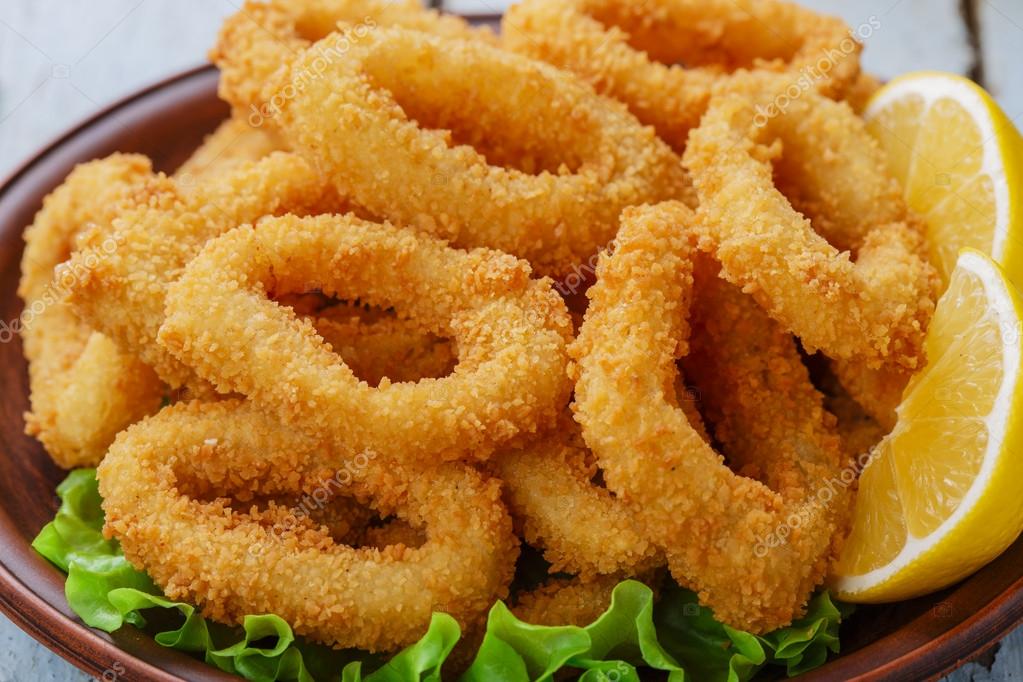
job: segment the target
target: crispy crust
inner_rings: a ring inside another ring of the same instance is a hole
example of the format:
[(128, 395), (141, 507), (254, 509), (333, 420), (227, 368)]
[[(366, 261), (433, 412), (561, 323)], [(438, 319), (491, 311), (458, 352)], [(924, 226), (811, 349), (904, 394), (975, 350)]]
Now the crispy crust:
[[(106, 516), (105, 532), (119, 541), (129, 559), (149, 574), (170, 598), (200, 605), (206, 615), (221, 622), (240, 623), (247, 614), (273, 612), (288, 621), (297, 632), (324, 643), (376, 651), (388, 651), (413, 642), (425, 632), (434, 611), (450, 613), (465, 627), (478, 627), (494, 600), (506, 596), (518, 548), (497, 482), (487, 482), (466, 466), (449, 464), (412, 472), (383, 454), (360, 467), (357, 451), (303, 437), (243, 403), (228, 401), (210, 404), (190, 403), (169, 408), (121, 434), (97, 472)], [(426, 542), (416, 550), (403, 545), (357, 549), (334, 541), (326, 527), (295, 521), (296, 511), (279, 505), (239, 512), (223, 496), (209, 501), (187, 497), (178, 488), (192, 481), (212, 486), (223, 495), (250, 497), (322, 491), (358, 498), (383, 516), (393, 514), (426, 532)], [(343, 486), (336, 472), (351, 471)]]
[[(344, 30), (311, 47), (277, 78), (276, 120), (290, 146), (328, 174), (338, 191), (377, 215), (449, 240), (454, 246), (496, 248), (530, 261), (539, 274), (562, 275), (609, 243), (617, 230), (619, 213), (625, 206), (687, 195), (689, 184), (678, 158), (649, 128), (644, 128), (620, 104), (596, 95), (590, 87), (553, 67), (474, 41), (458, 41), (397, 28), (378, 29), (359, 35), (355, 29)], [(344, 59), (326, 60), (321, 56), (339, 43), (347, 45)]]
[(508, 9), (502, 21), (502, 44), (511, 50), (537, 58), (580, 75), (602, 93), (626, 103), (638, 119), (656, 128), (659, 135), (681, 154), (690, 130), (697, 126), (711, 98), (714, 85), (727, 81), (727, 73), (739, 68), (788, 72), (787, 80), (792, 83), (807, 81), (811, 87), (831, 96), (841, 96), (858, 77), (861, 47), (842, 20), (821, 15), (792, 3), (775, 0), (657, 0), (527, 0)]
[[(683, 411), (667, 396), (677, 373), (676, 359), (689, 354), (689, 310), (693, 292), (693, 240), (695, 216), (678, 203), (626, 210), (615, 253), (600, 260), (597, 283), (589, 291), (590, 307), (572, 351), (577, 379), (574, 408), (587, 444), (597, 456), (609, 489), (642, 508), (650, 535), (665, 549), (674, 578), (694, 588), (719, 619), (733, 626), (761, 633), (788, 623), (800, 612), (814, 587), (822, 580), (831, 552), (831, 540), (844, 524), (846, 489), (833, 491), (838, 503), (819, 504), (809, 488), (796, 497), (771, 490), (760, 482), (732, 473), (689, 423)], [(818, 410), (804, 416), (799, 433), (827, 432), (829, 416)], [(817, 436), (805, 440), (810, 450), (837, 447), (837, 439)], [(807, 463), (838, 462), (841, 458), (827, 451), (805, 455)], [(781, 434), (776, 437), (781, 442), (792, 434)]]
[(541, 586), (531, 591), (518, 595), (512, 611), (516, 617), (525, 622), (536, 625), (553, 626), (574, 625), (580, 627), (588, 626), (609, 608), (614, 587), (622, 580), (622, 575), (610, 575), (584, 581), (577, 578), (553, 578)]
[(835, 419), (824, 408), (824, 396), (815, 389), (797, 348), (795, 339), (736, 287), (719, 278), (717, 265), (704, 256), (697, 261), (692, 312), (693, 332), (690, 341), (690, 351), (681, 364), (687, 378), (696, 385), (707, 419), (733, 470), (746, 477), (757, 479), (790, 501), (799, 502), (815, 484), (826, 479), (842, 465)]
[(238, 118), (258, 127), (266, 121), (266, 106), (273, 98), (274, 90), (270, 87), (274, 76), (312, 43), (322, 39), (336, 30), (339, 23), (354, 25), (362, 30), (371, 30), (379, 27), (400, 26), (445, 37), (477, 40), (492, 43), (497, 42), (489, 28), (473, 28), (460, 18), (424, 8), (415, 0), (392, 2), (384, 0), (272, 0), (266, 3), (247, 0), (240, 11), (229, 17), (221, 28), (216, 45), (209, 56), (222, 72), (218, 95), (232, 105)]
[[(26, 432), (37, 437), (57, 464), (65, 468), (98, 464), (119, 431), (159, 408), (165, 388), (151, 369), (81, 321), (64, 299), (67, 287), (86, 274), (93, 260), (82, 261), (77, 268), (54, 269), (70, 255), (79, 237), (97, 224), (107, 223), (152, 173), (148, 158), (131, 155), (116, 155), (77, 167), (60, 187), (50, 194), (25, 235), (26, 246), (22, 260), (22, 276), (18, 292), (26, 304), (25, 325), (22, 331), (25, 355), (29, 362), (32, 411), (26, 415)], [(101, 253), (119, 248), (118, 243), (101, 239)]]
[(523, 447), (510, 449), (495, 455), (491, 468), (505, 483), (505, 499), (521, 534), (528, 544), (542, 549), (546, 560), (552, 564), (551, 572), (566, 572), (590, 579), (619, 572), (631, 575), (664, 563), (663, 553), (646, 535), (638, 513), (629, 503), (617, 498), (605, 488), (593, 483), (596, 468), (581, 439), (578, 425), (567, 414), (555, 431)]
[(286, 151), (284, 143), (274, 131), (268, 127), (258, 128), (252, 126), (243, 118), (233, 117), (224, 121), (214, 132), (207, 136), (203, 142), (175, 173), (175, 177), (182, 184), (201, 182), (236, 170), (245, 163), (258, 161), (276, 151)]
[(348, 306), (342, 305), (327, 309), (310, 319), (318, 333), (330, 346), (332, 351), (340, 356), (356, 377), (375, 388), (385, 380), (389, 383), (415, 382), (425, 378), (438, 378), (450, 375), (459, 359), (450, 340), (424, 330), (421, 325), (393, 314), (368, 317)]
[[(774, 111), (777, 94), (784, 92), (784, 79), (761, 74), (733, 82), (719, 93), (698, 128), (692, 132), (684, 160), (693, 175), (700, 199), (700, 227), (706, 239), (701, 243), (722, 265), (722, 277), (746, 290), (774, 317), (800, 338), (809, 351), (820, 349), (831, 357), (858, 360), (873, 368), (885, 362), (911, 369), (920, 365), (923, 337), (933, 309), (938, 283), (937, 271), (924, 259), (919, 225), (907, 209), (897, 182), (890, 176), (880, 149), (848, 106), (808, 92)], [(804, 202), (815, 205), (813, 224), (797, 212), (774, 183), (771, 156), (783, 149), (785, 170), (803, 179)], [(839, 251), (829, 240), (845, 244), (852, 252)]]
[(872, 369), (854, 361), (838, 361), (832, 363), (832, 369), (845, 390), (880, 427), (884, 433), (890, 432), (894, 427), (898, 417), (896, 412), (913, 372), (899, 368), (884, 367), (879, 369)]
[[(386, 450), (399, 440), (406, 459), (425, 461), (460, 458), (485, 459), (499, 444), (549, 427), (567, 402), (570, 388), (565, 371), (571, 324), (565, 305), (546, 280), (531, 280), (529, 265), (508, 255), (482, 249), (464, 253), (408, 230), (346, 216), (327, 215), (303, 219), (292, 216), (265, 219), (256, 227), (242, 227), (209, 244), (189, 266), (167, 296), (167, 317), (159, 335), (160, 343), (223, 392), (240, 392), (285, 420), (316, 434), (333, 434), (361, 448)], [(394, 307), (432, 332), (454, 339), (460, 362), (451, 376), (414, 383), (384, 384), (374, 389), (358, 380), (323, 341), (312, 326), (265, 296), (309, 289), (386, 308)]]
[(158, 174), (136, 193), (132, 202), (107, 226), (120, 246), (111, 253), (104, 253), (95, 238), (71, 258), (70, 268), (85, 272), (69, 286), (69, 299), (79, 316), (151, 366), (163, 380), (174, 388), (187, 387), (200, 396), (211, 394), (209, 386), (195, 375), (194, 371), (156, 343), (157, 332), (164, 319), (166, 290), (207, 242), (242, 223), (252, 222), (265, 215), (294, 212), (305, 213), (336, 209), (340, 201), (326, 188), (318, 174), (298, 156), (277, 152), (257, 162), (244, 162), (228, 174), (185, 186), (174, 179)]

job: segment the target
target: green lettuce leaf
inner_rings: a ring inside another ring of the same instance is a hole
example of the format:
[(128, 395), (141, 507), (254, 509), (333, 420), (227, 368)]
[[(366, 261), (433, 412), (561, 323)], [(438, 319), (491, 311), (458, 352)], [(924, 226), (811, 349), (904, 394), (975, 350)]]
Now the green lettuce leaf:
[(851, 606), (834, 604), (827, 592), (818, 593), (810, 602), (806, 614), (788, 626), (764, 636), (757, 636), (728, 627), (715, 619), (710, 609), (699, 605), (697, 595), (693, 592), (673, 584), (665, 589), (656, 609), (655, 622), (659, 639), (664, 648), (682, 664), (692, 679), (702, 682), (743, 682), (750, 679), (765, 665), (782, 666), (791, 677), (820, 666), (827, 660), (828, 652), (839, 653), (838, 631), (840, 622), (852, 613)]
[[(73, 471), (57, 489), (62, 503), (53, 521), (44, 527), (32, 544), (36, 551), (67, 573), (65, 591), (70, 606), (87, 625), (111, 632), (125, 625), (148, 629), (160, 645), (196, 655), (221, 670), (258, 682), (441, 682), (442, 668), (461, 636), (457, 621), (445, 614), (435, 614), (424, 637), (387, 660), (356, 650), (338, 651), (297, 638), (287, 622), (274, 614), (248, 615), (239, 628), (208, 622), (194, 606), (166, 599), (149, 577), (128, 563), (117, 543), (102, 536), (103, 514), (94, 469)], [(745, 682), (765, 666), (780, 666), (790, 677), (814, 669), (839, 650), (838, 629), (850, 608), (832, 601), (825, 591), (811, 600), (806, 615), (787, 627), (760, 637), (718, 623), (709, 609), (699, 606), (695, 594), (672, 583), (664, 589), (656, 606), (651, 588), (632, 579), (616, 585), (609, 609), (588, 627), (531, 625), (516, 618), (502, 601), (492, 606), (480, 649), (459, 682), (546, 682), (570, 670), (583, 682), (639, 682), (639, 667), (662, 671), (669, 682)], [(151, 610), (153, 625), (142, 614)]]
[(517, 619), (503, 603), (499, 602), (490, 611), (485, 637), (475, 660), (460, 682), (515, 682), (528, 681), (545, 682), (552, 680), (555, 672), (566, 667), (582, 670), (581, 680), (639, 680), (635, 666), (642, 665), (669, 672), (668, 681), (679, 682), (685, 680), (684, 670), (658, 643), (653, 621), (654, 597), (652, 590), (638, 581), (628, 580), (617, 585), (613, 592), (610, 608), (587, 627), (565, 626), (556, 627), (532, 625)]
[[(155, 630), (154, 639), (163, 646), (195, 654), (217, 668), (257, 682), (339, 680), (346, 682), (433, 682), (439, 680), (439, 669), (461, 635), (456, 621), (445, 614), (436, 614), (422, 640), (397, 654), (387, 664), (364, 652), (343, 652), (297, 640), (290, 626), (280, 617), (270, 614), (247, 616), (239, 629), (208, 622), (193, 605), (167, 600), (145, 573), (137, 570), (126, 560), (117, 543), (102, 536), (103, 516), (95, 471), (89, 468), (73, 471), (57, 490), (62, 502), (53, 521), (45, 526), (33, 542), (34, 549), (68, 574), (64, 589), (70, 606), (88, 625), (111, 633), (126, 624), (142, 628), (148, 624), (141, 611), (155, 609), (162, 611), (160, 622), (167, 622), (167, 615), (176, 615), (177, 627)], [(363, 665), (380, 669), (364, 676)]]

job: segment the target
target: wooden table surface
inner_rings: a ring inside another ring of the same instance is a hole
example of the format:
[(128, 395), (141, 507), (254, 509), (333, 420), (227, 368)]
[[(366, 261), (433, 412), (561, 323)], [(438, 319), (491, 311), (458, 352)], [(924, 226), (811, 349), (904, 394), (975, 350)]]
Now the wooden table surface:
[[(50, 139), (99, 108), (154, 81), (202, 62), (221, 20), (241, 3), (229, 0), (1, 0), (0, 5), (0, 177)], [(1018, 127), (1023, 128), (1023, 68), (1019, 67), (1023, 41), (1023, 0), (803, 0), (804, 4), (843, 16), (852, 27), (867, 23), (880, 26), (870, 36), (864, 55), (865, 68), (886, 79), (910, 70), (935, 69), (969, 75), (983, 83), (994, 94)], [(77, 681), (89, 679), (0, 616), (0, 681)], [(1023, 628), (1005, 639), (994, 653), (979, 662), (969, 663), (947, 679), (953, 682), (1014, 680), (1023, 675)], [(445, 0), (445, 9), (473, 13), (497, 13), (509, 4), (500, 0)]]

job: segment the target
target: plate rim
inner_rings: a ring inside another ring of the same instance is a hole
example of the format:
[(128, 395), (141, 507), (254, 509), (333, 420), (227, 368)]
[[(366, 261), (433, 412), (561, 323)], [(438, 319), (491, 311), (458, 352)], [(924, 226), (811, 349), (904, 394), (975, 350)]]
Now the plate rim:
[[(158, 682), (187, 682), (187, 678), (176, 675), (121, 647), (113, 640), (50, 603), (16, 575), (4, 554), (0, 554), (0, 611), (25, 633), (81, 671), (101, 679), (115, 664), (125, 667), (114, 679), (137, 679)], [(205, 63), (172, 73), (141, 88), (130, 92), (73, 123), (20, 161), (0, 179), (0, 204), (4, 201), (21, 180), (53, 154), (91, 128), (100, 124), (122, 110), (173, 85), (205, 76), (217, 70), (213, 64)], [(202, 667), (204, 680), (231, 680), (236, 679), (177, 650), (165, 649), (170, 658), (180, 659), (183, 665), (195, 664)], [(0, 510), (0, 526), (11, 535), (17, 534), (12, 521), (5, 510)], [(97, 658), (105, 655), (110, 664), (103, 666)], [(74, 637), (67, 637), (68, 632), (76, 632)], [(41, 561), (49, 565), (43, 557)]]
[[(846, 656), (832, 659), (823, 667), (802, 676), (806, 681), (831, 679), (849, 665), (845, 679), (904, 679), (907, 674), (916, 679), (937, 679), (989, 650), (1023, 622), (1023, 572), (1022, 568), (1013, 582), (979, 609), (937, 637), (928, 638), (923, 644), (865, 672), (861, 666), (853, 666), (854, 662), (868, 663), (871, 652), (903, 629), (870, 643)], [(142, 679), (160, 682), (183, 682), (188, 679), (158, 667), (62, 611), (42, 597), (15, 575), (0, 554), (0, 611), (31, 637), (82, 671), (101, 677), (111, 666), (101, 666), (96, 656), (102, 654), (125, 668), (119, 679)], [(202, 64), (168, 76), (122, 97), (72, 125), (19, 163), (0, 180), (0, 203), (21, 179), (52, 154), (87, 130), (134, 103), (175, 84), (206, 76), (217, 68), (211, 64)], [(236, 679), (181, 652), (165, 650), (202, 667), (202, 679), (221, 680)], [(0, 516), (0, 526), (13, 525), (4, 511)], [(922, 614), (902, 627), (907, 628), (927, 616)]]

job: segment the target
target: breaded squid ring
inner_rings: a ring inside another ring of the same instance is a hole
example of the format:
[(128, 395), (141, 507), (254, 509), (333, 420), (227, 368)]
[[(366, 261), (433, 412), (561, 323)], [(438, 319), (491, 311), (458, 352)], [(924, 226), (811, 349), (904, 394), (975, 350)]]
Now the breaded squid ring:
[(869, 453), (890, 429), (878, 423), (868, 412), (863, 409), (853, 397), (841, 384), (837, 376), (829, 371), (823, 371), (818, 381), (825, 396), (825, 408), (836, 417), (838, 431), (842, 441), (843, 449), (849, 457), (857, 459), (865, 453)]
[[(812, 385), (792, 336), (779, 327), (746, 295), (717, 277), (717, 266), (703, 256), (693, 304), (694, 333), (684, 365), (733, 469), (745, 476), (757, 479), (790, 499), (800, 500), (815, 483), (840, 467), (840, 445), (833, 418), (823, 408), (823, 397)], [(495, 456), (490, 469), (505, 482), (505, 499), (526, 542), (542, 550), (553, 571), (589, 577), (621, 571), (630, 575), (664, 562), (662, 554), (646, 534), (633, 506), (592, 482), (597, 468), (580, 437), (578, 425), (570, 417), (561, 421), (555, 433), (525, 446), (504, 451)], [(707, 440), (699, 413), (690, 397), (676, 387), (674, 400), (703, 440)], [(808, 422), (818, 428), (804, 428)]]
[[(220, 69), (219, 96), (233, 106), (237, 117), (258, 128), (274, 116), (275, 100), (282, 94), (273, 88), (273, 76), (313, 43), (336, 31), (339, 22), (351, 24), (363, 31), (389, 26), (399, 26), (451, 38), (472, 39), (495, 43), (496, 39), (489, 27), (475, 28), (459, 17), (424, 8), (415, 0), (390, 1), (384, 0), (273, 0), (264, 3), (248, 0), (239, 11), (226, 19), (220, 30), (217, 43), (210, 53), (210, 60)], [(325, 50), (321, 56), (325, 59), (345, 59), (347, 47), (339, 43), (337, 51)]]
[(832, 363), (832, 368), (843, 388), (886, 433), (893, 429), (897, 420), (897, 410), (913, 372), (902, 368), (883, 367), (879, 369), (872, 369), (856, 361), (839, 361)]
[(684, 149), (689, 131), (697, 126), (710, 101), (714, 85), (726, 79), (729, 71), (752, 68), (788, 72), (787, 80), (794, 88), (818, 90), (830, 96), (841, 96), (858, 77), (861, 46), (841, 19), (823, 16), (792, 3), (775, 0), (530, 0), (511, 6), (502, 19), (502, 42), (505, 47), (580, 75), (602, 93), (626, 103), (638, 120), (650, 125), (680, 154)]
[(383, 315), (368, 320), (347, 306), (337, 306), (322, 311), (311, 319), (318, 333), (343, 360), (357, 377), (374, 388), (386, 379), (390, 383), (415, 382), (425, 378), (439, 378), (450, 374), (458, 360), (455, 349), (449, 340), (422, 329), (420, 325), (393, 315)]
[[(680, 582), (693, 588), (723, 623), (760, 633), (788, 624), (801, 611), (814, 587), (822, 580), (831, 554), (831, 542), (846, 515), (845, 490), (840, 486), (824, 504), (810, 487), (799, 498), (776, 492), (757, 481), (734, 474), (689, 423), (684, 413), (667, 395), (678, 372), (676, 358), (687, 356), (692, 285), (694, 215), (679, 204), (626, 210), (614, 255), (603, 257), (597, 269), (597, 282), (589, 291), (590, 305), (579, 336), (571, 348), (577, 377), (574, 408), (587, 444), (598, 458), (608, 488), (643, 510), (652, 539), (664, 548), (672, 574)], [(815, 410), (804, 416), (800, 429), (827, 433), (826, 417)], [(806, 442), (812, 448), (837, 448), (836, 440), (816, 436)], [(838, 455), (819, 453), (811, 461), (840, 461)]]
[[(757, 111), (785, 88), (783, 77), (749, 74), (718, 94), (698, 128), (692, 131), (684, 159), (693, 176), (700, 199), (700, 228), (706, 237), (703, 244), (721, 264), (722, 277), (749, 292), (776, 319), (798, 336), (810, 352), (818, 349), (833, 358), (857, 359), (874, 368), (885, 362), (910, 369), (919, 365), (924, 332), (933, 310), (938, 280), (935, 270), (922, 255), (920, 232), (902, 197), (902, 191), (887, 170), (882, 152), (848, 105), (808, 92), (772, 117), (762, 117)], [(780, 143), (786, 169), (805, 179), (804, 190), (817, 206), (815, 225), (798, 213), (774, 183), (771, 156)], [(840, 238), (851, 252), (840, 251), (827, 240)]]
[(203, 142), (177, 170), (173, 176), (182, 184), (196, 183), (233, 171), (245, 163), (258, 161), (276, 151), (286, 151), (283, 142), (271, 127), (255, 128), (243, 119), (233, 117), (224, 121), (214, 132), (207, 136)]
[[(79, 236), (97, 224), (108, 222), (151, 174), (150, 162), (142, 156), (116, 155), (77, 167), (60, 187), (48, 196), (25, 235), (26, 246), (22, 259), (22, 275), (18, 292), (26, 305), (22, 333), (25, 355), (29, 362), (32, 411), (26, 415), (26, 432), (38, 438), (55, 462), (64, 469), (98, 464), (119, 431), (159, 408), (165, 388), (151, 369), (81, 321), (64, 299), (67, 287), (88, 270), (70, 269), (55, 277), (55, 268), (69, 257)], [(114, 240), (102, 239), (99, 254), (120, 248)], [(87, 269), (93, 260), (86, 260), (80, 266)]]
[(692, 333), (689, 340), (689, 352), (682, 360), (683, 373), (695, 386), (708, 421), (732, 469), (742, 476), (756, 479), (792, 502), (805, 499), (810, 489), (838, 470), (843, 463), (835, 418), (824, 409), (824, 397), (814, 386), (793, 337), (777, 324), (747, 295), (718, 277), (718, 265), (703, 255), (696, 260), (691, 316)]
[[(346, 40), (351, 46), (343, 58), (324, 63), (319, 42), (300, 56), (280, 80), (280, 86), (301, 80), (304, 86), (282, 101), (277, 119), (290, 146), (328, 174), (338, 191), (379, 216), (451, 241), (454, 246), (496, 248), (530, 261), (540, 275), (562, 275), (612, 241), (622, 207), (684, 196), (690, 186), (677, 156), (648, 128), (643, 127), (622, 105), (599, 96), (576, 78), (542, 63), (475, 41), (450, 40), (408, 30), (387, 27), (358, 36), (352, 31), (342, 31), (323, 42)], [(316, 79), (307, 77), (314, 69), (321, 73)]]
[(536, 625), (555, 626), (573, 625), (579, 627), (584, 627), (591, 624), (609, 608), (613, 591), (623, 578), (621, 575), (611, 575), (583, 581), (578, 578), (553, 578), (535, 589), (516, 596), (515, 605), (511, 610), (516, 617), (525, 622)]
[(204, 385), (192, 370), (156, 343), (157, 332), (164, 319), (166, 287), (180, 275), (186, 265), (208, 241), (241, 224), (275, 213), (315, 213), (343, 208), (312, 167), (296, 155), (276, 152), (260, 161), (243, 163), (229, 173), (184, 188), (179, 182), (159, 174), (135, 194), (133, 203), (120, 213), (110, 227), (119, 247), (108, 254), (102, 250), (102, 244), (89, 244), (71, 258), (68, 268), (81, 274), (69, 286), (69, 298), (77, 314), (124, 349), (137, 355), (173, 388), (190, 387), (204, 395)]
[(505, 500), (526, 543), (543, 550), (544, 558), (552, 564), (550, 572), (564, 572), (589, 578), (621, 572), (631, 575), (664, 563), (663, 554), (647, 536), (636, 509), (592, 481), (597, 471), (581, 439), (578, 425), (567, 414), (555, 432), (525, 446), (506, 450), (496, 454), (489, 467), (505, 483)]
[[(257, 227), (243, 226), (208, 244), (167, 295), (167, 315), (158, 341), (223, 392), (239, 392), (280, 417), (315, 434), (332, 434), (357, 448), (385, 451), (400, 441), (405, 460), (433, 461), (469, 457), (484, 460), (496, 447), (517, 436), (533, 434), (552, 424), (567, 403), (570, 388), (565, 371), (571, 324), (565, 304), (546, 280), (532, 280), (529, 265), (509, 255), (483, 249), (466, 252), (452, 249), (443, 242), (408, 230), (346, 216), (326, 215), (303, 219), (292, 216), (264, 219)], [(450, 376), (413, 383), (383, 383), (375, 389), (360, 381), (308, 323), (266, 296), (313, 289), (341, 299), (354, 299), (385, 308), (393, 308), (436, 334), (453, 339), (461, 361)], [(464, 369), (462, 358), (473, 358)]]
[[(129, 560), (147, 572), (169, 597), (199, 605), (207, 616), (224, 623), (240, 623), (247, 614), (274, 613), (288, 621), (298, 633), (327, 644), (377, 651), (393, 650), (421, 638), (434, 612), (447, 612), (468, 628), (479, 624), (494, 601), (506, 596), (519, 548), (496, 481), (485, 482), (476, 472), (462, 465), (444, 465), (412, 471), (382, 455), (360, 461), (358, 452), (301, 436), (245, 403), (229, 401), (209, 404), (191, 403), (173, 406), (121, 434), (97, 472), (109, 536), (118, 539)], [(194, 481), (211, 484), (224, 496), (282, 495), (320, 491), (358, 498), (384, 516), (393, 514), (426, 531), (426, 542), (415, 550), (403, 545), (357, 549), (335, 542), (327, 529), (307, 523), (287, 523), (297, 512), (276, 506), (264, 511), (237, 512), (225, 496), (210, 500), (190, 498), (184, 491)]]

